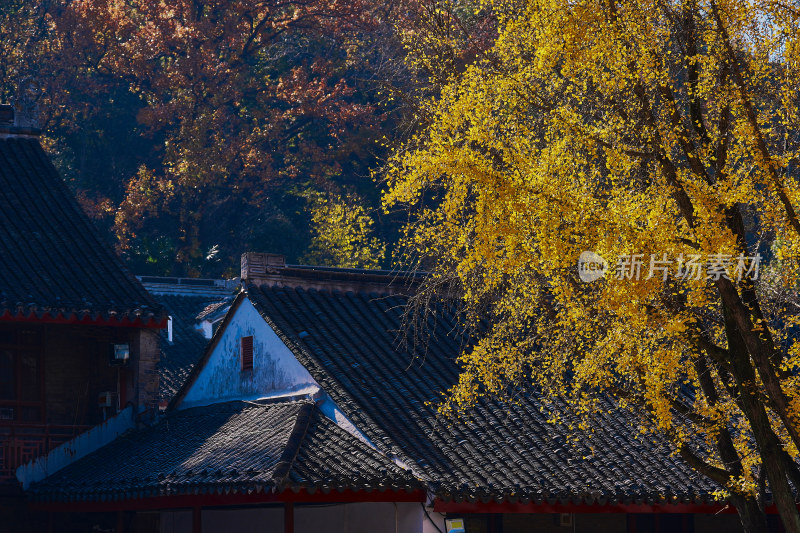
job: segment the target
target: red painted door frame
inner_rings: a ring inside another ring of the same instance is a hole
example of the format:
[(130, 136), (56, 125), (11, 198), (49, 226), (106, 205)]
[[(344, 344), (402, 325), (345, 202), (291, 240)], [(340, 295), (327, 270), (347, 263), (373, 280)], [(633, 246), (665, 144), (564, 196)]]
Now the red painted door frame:
[(202, 507), (198, 506), (192, 507), (192, 533), (202, 533)]
[(294, 533), (294, 503), (288, 502), (284, 504), (284, 533)]

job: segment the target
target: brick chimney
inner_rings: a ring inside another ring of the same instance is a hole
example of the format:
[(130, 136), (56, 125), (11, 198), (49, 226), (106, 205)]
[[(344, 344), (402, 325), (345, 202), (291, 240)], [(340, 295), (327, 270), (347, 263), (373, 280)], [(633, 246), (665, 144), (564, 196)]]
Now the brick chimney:
[(36, 127), (32, 127), (32, 121), (23, 114), (18, 113), (12, 105), (8, 104), (0, 104), (0, 139), (13, 137), (32, 138), (38, 138), (40, 134), (40, 130)]
[(302, 288), (308, 290), (348, 292), (358, 292), (382, 294), (407, 294), (416, 287), (424, 275), (389, 271), (286, 264), (285, 256), (277, 254), (248, 252), (241, 255), (241, 279), (244, 284), (257, 286)]
[(278, 254), (248, 252), (241, 255), (241, 277), (242, 281), (253, 281), (262, 279), (271, 274), (278, 274), (279, 270), (286, 267), (285, 256)]
[(0, 104), (0, 127), (7, 127), (15, 125), (15, 112), (13, 106), (6, 104)]

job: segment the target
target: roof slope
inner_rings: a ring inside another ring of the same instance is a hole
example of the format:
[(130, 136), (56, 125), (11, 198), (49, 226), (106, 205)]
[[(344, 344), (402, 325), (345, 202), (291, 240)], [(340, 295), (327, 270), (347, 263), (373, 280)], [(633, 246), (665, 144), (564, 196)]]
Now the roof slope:
[(195, 365), (203, 355), (205, 346), (209, 342), (199, 330), (195, 328), (196, 319), (208, 309), (230, 304), (231, 298), (222, 298), (218, 296), (188, 296), (169, 294), (163, 294), (154, 296), (172, 318), (173, 340), (171, 344), (167, 338), (167, 332), (162, 329), (161, 356), (159, 363), (159, 399), (163, 402), (169, 402), (181, 387)]
[(119, 321), (152, 324), (162, 321), (161, 308), (130, 273), (119, 258), (100, 237), (97, 230), (83, 212), (35, 138), (10, 136), (0, 139), (0, 231), (0, 316), (48, 319)]
[(416, 360), (399, 346), (404, 298), (397, 296), (379, 297), (350, 293), (344, 294), (310, 290), (250, 285), (247, 289), (253, 303), (314, 377), (365, 435), (385, 451), (396, 455), (428, 480), (442, 499), (529, 501), (580, 500), (587, 503), (646, 499), (654, 502), (675, 501), (709, 501), (718, 487), (671, 455), (665, 443), (639, 436), (635, 418), (608, 403), (609, 414), (599, 414), (594, 435), (578, 435), (567, 427), (569, 414), (561, 424), (549, 424), (536, 395), (529, 395), (513, 405), (486, 400), (475, 407), (468, 416), (451, 425), (438, 417), (434, 407), (425, 402), (434, 402), (457, 381), (459, 370), (453, 359), (460, 353), (460, 338), (450, 334), (457, 326), (446, 314), (429, 323), (432, 336), (423, 360)]
[(385, 457), (325, 418), (310, 401), (293, 401), (274, 403), (235, 401), (173, 412), (154, 427), (131, 432), (31, 487), (28, 492), (32, 499), (50, 501), (95, 501), (205, 492), (280, 492), (286, 489), (355, 490), (404, 490), (421, 488), (421, 483)]

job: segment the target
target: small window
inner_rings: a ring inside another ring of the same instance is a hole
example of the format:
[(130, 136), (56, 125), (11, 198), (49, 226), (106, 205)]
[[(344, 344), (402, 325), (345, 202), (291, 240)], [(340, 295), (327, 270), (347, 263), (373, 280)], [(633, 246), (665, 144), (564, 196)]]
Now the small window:
[(244, 371), (253, 369), (253, 336), (247, 336), (245, 337), (241, 337), (240, 344), (240, 348), (241, 370)]

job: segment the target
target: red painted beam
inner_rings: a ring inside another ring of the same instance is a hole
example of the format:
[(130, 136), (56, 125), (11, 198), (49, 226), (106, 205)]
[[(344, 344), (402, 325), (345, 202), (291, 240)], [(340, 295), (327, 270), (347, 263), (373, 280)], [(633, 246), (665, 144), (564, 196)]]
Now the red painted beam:
[(294, 533), (294, 503), (288, 502), (284, 504), (284, 533)]
[(199, 505), (192, 508), (192, 533), (202, 533), (202, 509)]
[(101, 317), (93, 318), (89, 315), (85, 315), (81, 318), (72, 312), (67, 315), (60, 313), (53, 317), (50, 313), (45, 313), (43, 317), (38, 317), (34, 312), (27, 315), (19, 314), (11, 314), (7, 309), (0, 317), (0, 321), (6, 322), (29, 323), (64, 324), (71, 325), (85, 325), (140, 328), (153, 329), (163, 329), (167, 327), (167, 318), (160, 320), (152, 318), (145, 321), (140, 318), (136, 318), (132, 321), (126, 316), (120, 319), (115, 317), (103, 318)]
[[(436, 499), (434, 503), (434, 511), (441, 513), (545, 513), (570, 513), (574, 514), (593, 513), (688, 513), (695, 514), (736, 513), (736, 509), (731, 505), (721, 504), (689, 504), (685, 503), (667, 504), (637, 504), (633, 503), (581, 504), (516, 503), (448, 502)], [(766, 512), (775, 512), (768, 507)]]
[(396, 491), (332, 491), (326, 494), (319, 491), (310, 494), (304, 489), (296, 493), (288, 490), (278, 494), (267, 492), (246, 494), (242, 493), (181, 495), (165, 496), (102, 502), (44, 502), (30, 501), (29, 508), (36, 511), (65, 512), (111, 512), (119, 510), (135, 510), (139, 511), (150, 510), (204, 507), (217, 507), (251, 505), (270, 503), (345, 503), (368, 502), (426, 502), (426, 493), (422, 489), (411, 492)]

